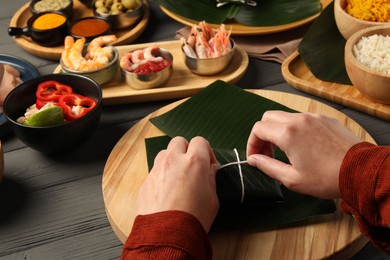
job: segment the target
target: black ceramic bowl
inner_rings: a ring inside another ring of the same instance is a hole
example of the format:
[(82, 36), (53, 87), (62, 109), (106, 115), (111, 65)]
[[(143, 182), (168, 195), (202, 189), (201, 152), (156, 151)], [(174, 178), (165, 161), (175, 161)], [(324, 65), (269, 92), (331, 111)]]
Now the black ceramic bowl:
[[(11, 36), (19, 36), (24, 35), (30, 37), (34, 41), (43, 46), (51, 47), (54, 46), (62, 45), (64, 41), (65, 36), (67, 35), (68, 29), (69, 20), (67, 16), (60, 12), (45, 12), (41, 13), (35, 14), (27, 21), (27, 27), (22, 28), (16, 27), (8, 27), (8, 34)], [(33, 24), (37, 19), (46, 14), (57, 14), (62, 16), (65, 18), (65, 22), (58, 26), (54, 28), (48, 29), (38, 29), (34, 28)]]
[[(85, 76), (66, 74), (49, 74), (32, 79), (23, 83), (13, 90), (5, 99), (3, 109), (6, 116), (15, 134), (23, 143), (40, 152), (49, 154), (68, 151), (78, 146), (88, 139), (88, 138), (97, 127), (100, 120), (102, 101), (102, 92), (100, 87), (96, 82)], [(72, 87), (74, 92), (86, 96), (92, 97), (98, 101), (96, 107), (88, 113), (82, 117), (73, 121), (54, 126), (40, 127), (27, 126), (17, 122), (17, 119), (23, 115), (28, 107), (35, 103), (36, 99), (36, 92), (38, 84), (49, 80), (55, 80), (61, 83), (66, 84)]]
[(107, 35), (111, 33), (111, 25), (108, 20), (104, 18), (92, 16), (84, 17), (76, 20), (70, 25), (68, 34), (77, 39), (81, 38), (85, 38), (86, 42), (90, 42), (95, 38), (100, 36)]
[(42, 0), (32, 0), (29, 7), (32, 13), (34, 14), (38, 14), (42, 12), (52, 11), (56, 11), (64, 13), (68, 18), (72, 18), (73, 14), (73, 0), (69, 0), (67, 5), (62, 8), (58, 9), (59, 8), (52, 9), (54, 8), (48, 8), (45, 10), (36, 9), (36, 5), (38, 2), (42, 2)]

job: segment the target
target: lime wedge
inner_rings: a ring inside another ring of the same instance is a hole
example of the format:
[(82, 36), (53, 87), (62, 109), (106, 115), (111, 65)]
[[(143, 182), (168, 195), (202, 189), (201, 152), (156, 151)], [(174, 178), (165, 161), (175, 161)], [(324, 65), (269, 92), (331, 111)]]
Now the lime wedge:
[(53, 106), (48, 108), (42, 109), (38, 112), (25, 120), (22, 124), (29, 126), (50, 126), (59, 124), (64, 122), (64, 117), (62, 108), (58, 106)]

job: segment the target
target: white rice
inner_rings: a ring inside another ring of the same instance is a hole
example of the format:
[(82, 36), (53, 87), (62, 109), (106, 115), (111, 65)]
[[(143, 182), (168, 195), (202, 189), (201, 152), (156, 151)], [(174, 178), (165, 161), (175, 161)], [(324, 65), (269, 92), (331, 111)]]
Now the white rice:
[(361, 63), (368, 67), (377, 71), (386, 73), (390, 75), (390, 36), (386, 36), (380, 35), (375, 34), (368, 37), (363, 37), (357, 44), (353, 46), (353, 53), (356, 59)]

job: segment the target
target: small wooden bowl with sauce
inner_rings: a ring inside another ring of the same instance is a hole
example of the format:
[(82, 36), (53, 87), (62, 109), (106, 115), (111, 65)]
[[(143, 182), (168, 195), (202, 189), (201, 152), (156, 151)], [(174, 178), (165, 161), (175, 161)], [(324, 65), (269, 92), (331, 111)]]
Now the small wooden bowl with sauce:
[(86, 38), (86, 42), (90, 42), (91, 40), (95, 38), (103, 35), (107, 35), (111, 33), (111, 25), (106, 19), (98, 17), (94, 17), (90, 16), (92, 17), (87, 17), (81, 18), (72, 23), (70, 27), (69, 28), (69, 35), (77, 39), (80, 38)]

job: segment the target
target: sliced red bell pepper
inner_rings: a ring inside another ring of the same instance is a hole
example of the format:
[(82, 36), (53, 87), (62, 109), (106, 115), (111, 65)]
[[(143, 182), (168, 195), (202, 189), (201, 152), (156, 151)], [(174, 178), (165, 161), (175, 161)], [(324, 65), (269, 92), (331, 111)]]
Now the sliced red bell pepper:
[(63, 84), (53, 80), (49, 80), (51, 81), (46, 81), (39, 84), (38, 87), (36, 94), (37, 100), (44, 101), (41, 103), (54, 102), (58, 101), (59, 97), (65, 94), (69, 94), (74, 92), (73, 91), (71, 87), (65, 84)]
[(64, 118), (69, 121), (72, 121), (82, 117), (90, 111), (96, 106), (97, 102), (95, 99), (77, 94), (71, 93), (73, 94), (67, 94), (60, 96), (59, 100), (58, 101), (58, 105), (62, 107), (64, 112)]

